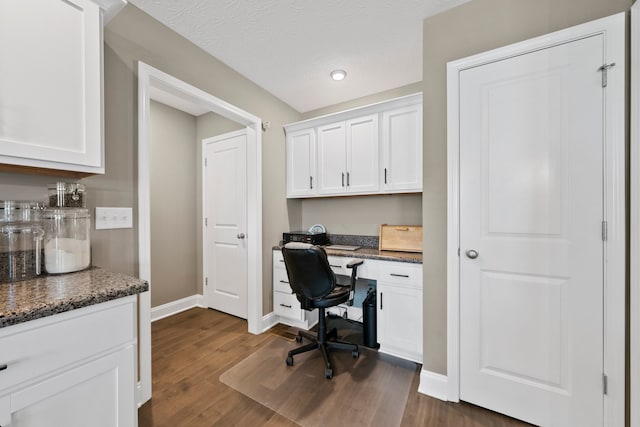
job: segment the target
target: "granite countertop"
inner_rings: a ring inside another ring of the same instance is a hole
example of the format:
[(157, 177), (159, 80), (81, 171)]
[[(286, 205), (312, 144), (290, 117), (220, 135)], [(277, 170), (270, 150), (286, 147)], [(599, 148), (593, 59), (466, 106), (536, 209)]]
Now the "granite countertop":
[(92, 268), (79, 272), (57, 275), (44, 275), (33, 279), (11, 283), (0, 283), (0, 328), (104, 302), (143, 292), (149, 289), (148, 283), (144, 280), (121, 274), (110, 272), (100, 268)]
[[(376, 248), (368, 247), (362, 247), (354, 251), (340, 250), (332, 249), (329, 247), (325, 247), (328, 256), (333, 256), (350, 257), (364, 259), (372, 259), (419, 264), (423, 264), (423, 254), (421, 253), (389, 251), (381, 251)], [(275, 250), (280, 250), (283, 245), (277, 245), (272, 248)]]

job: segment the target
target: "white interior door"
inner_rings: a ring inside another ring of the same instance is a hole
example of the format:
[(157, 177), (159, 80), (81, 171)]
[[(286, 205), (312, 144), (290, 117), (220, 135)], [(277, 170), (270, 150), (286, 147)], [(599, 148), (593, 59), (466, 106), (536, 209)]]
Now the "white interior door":
[(204, 262), (205, 277), (204, 300), (205, 306), (247, 319), (247, 242), (246, 230), (247, 208), (246, 155), (246, 130), (231, 133), (204, 140), (205, 167), (203, 189), (204, 194), (203, 203), (205, 211)]
[(604, 91), (599, 70), (605, 57), (603, 35), (599, 34), (555, 46), (464, 70), (460, 77), (460, 399), (542, 426), (574, 426), (601, 425), (603, 418), (603, 222), (603, 103)]

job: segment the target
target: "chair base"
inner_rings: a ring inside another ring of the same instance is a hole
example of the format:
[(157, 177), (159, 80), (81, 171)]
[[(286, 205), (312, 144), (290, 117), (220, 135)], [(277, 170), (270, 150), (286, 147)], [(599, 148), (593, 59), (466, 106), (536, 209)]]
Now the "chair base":
[[(333, 377), (333, 366), (328, 353), (333, 350), (350, 350), (354, 358), (359, 357), (359, 345), (337, 340), (337, 329), (333, 328), (327, 334), (320, 334), (323, 329), (321, 323), (320, 328), (317, 336), (304, 331), (299, 331), (296, 337), (296, 342), (302, 342), (303, 337), (312, 342), (311, 343), (294, 349), (288, 352), (286, 363), (289, 367), (294, 364), (293, 357), (295, 355), (314, 350), (320, 350), (323, 356), (325, 367), (325, 378), (330, 379)], [(321, 318), (320, 322), (323, 323), (324, 318)], [(323, 338), (321, 335), (325, 335)]]

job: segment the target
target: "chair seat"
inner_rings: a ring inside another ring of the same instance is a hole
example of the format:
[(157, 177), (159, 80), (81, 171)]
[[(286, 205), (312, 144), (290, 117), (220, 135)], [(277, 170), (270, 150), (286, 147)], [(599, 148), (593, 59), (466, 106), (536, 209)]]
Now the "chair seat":
[(325, 296), (320, 299), (313, 300), (309, 300), (311, 308), (326, 308), (338, 305), (348, 301), (349, 297), (350, 289), (349, 287), (336, 286), (329, 294)]

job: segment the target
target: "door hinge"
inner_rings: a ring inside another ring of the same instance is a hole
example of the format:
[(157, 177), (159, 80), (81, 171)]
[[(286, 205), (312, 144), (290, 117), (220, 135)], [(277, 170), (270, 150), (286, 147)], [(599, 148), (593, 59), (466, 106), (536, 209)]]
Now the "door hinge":
[(610, 63), (612, 64), (606, 64), (601, 66), (598, 70), (602, 73), (601, 78), (602, 76), (602, 86), (603, 88), (607, 87), (607, 82), (608, 70), (616, 65), (615, 63)]
[(603, 241), (607, 241), (608, 232), (607, 221), (602, 221), (602, 239)]
[(208, 277), (205, 277), (205, 286), (208, 286)]
[(208, 165), (207, 158), (204, 158), (204, 164), (206, 168)]
[(606, 374), (603, 374), (603, 394), (606, 395), (608, 394), (608, 378)]
[(458, 258), (460, 255), (460, 247), (459, 249), (458, 247), (457, 252)]
[(205, 225), (206, 226), (208, 226), (208, 218), (206, 218), (204, 219)]

